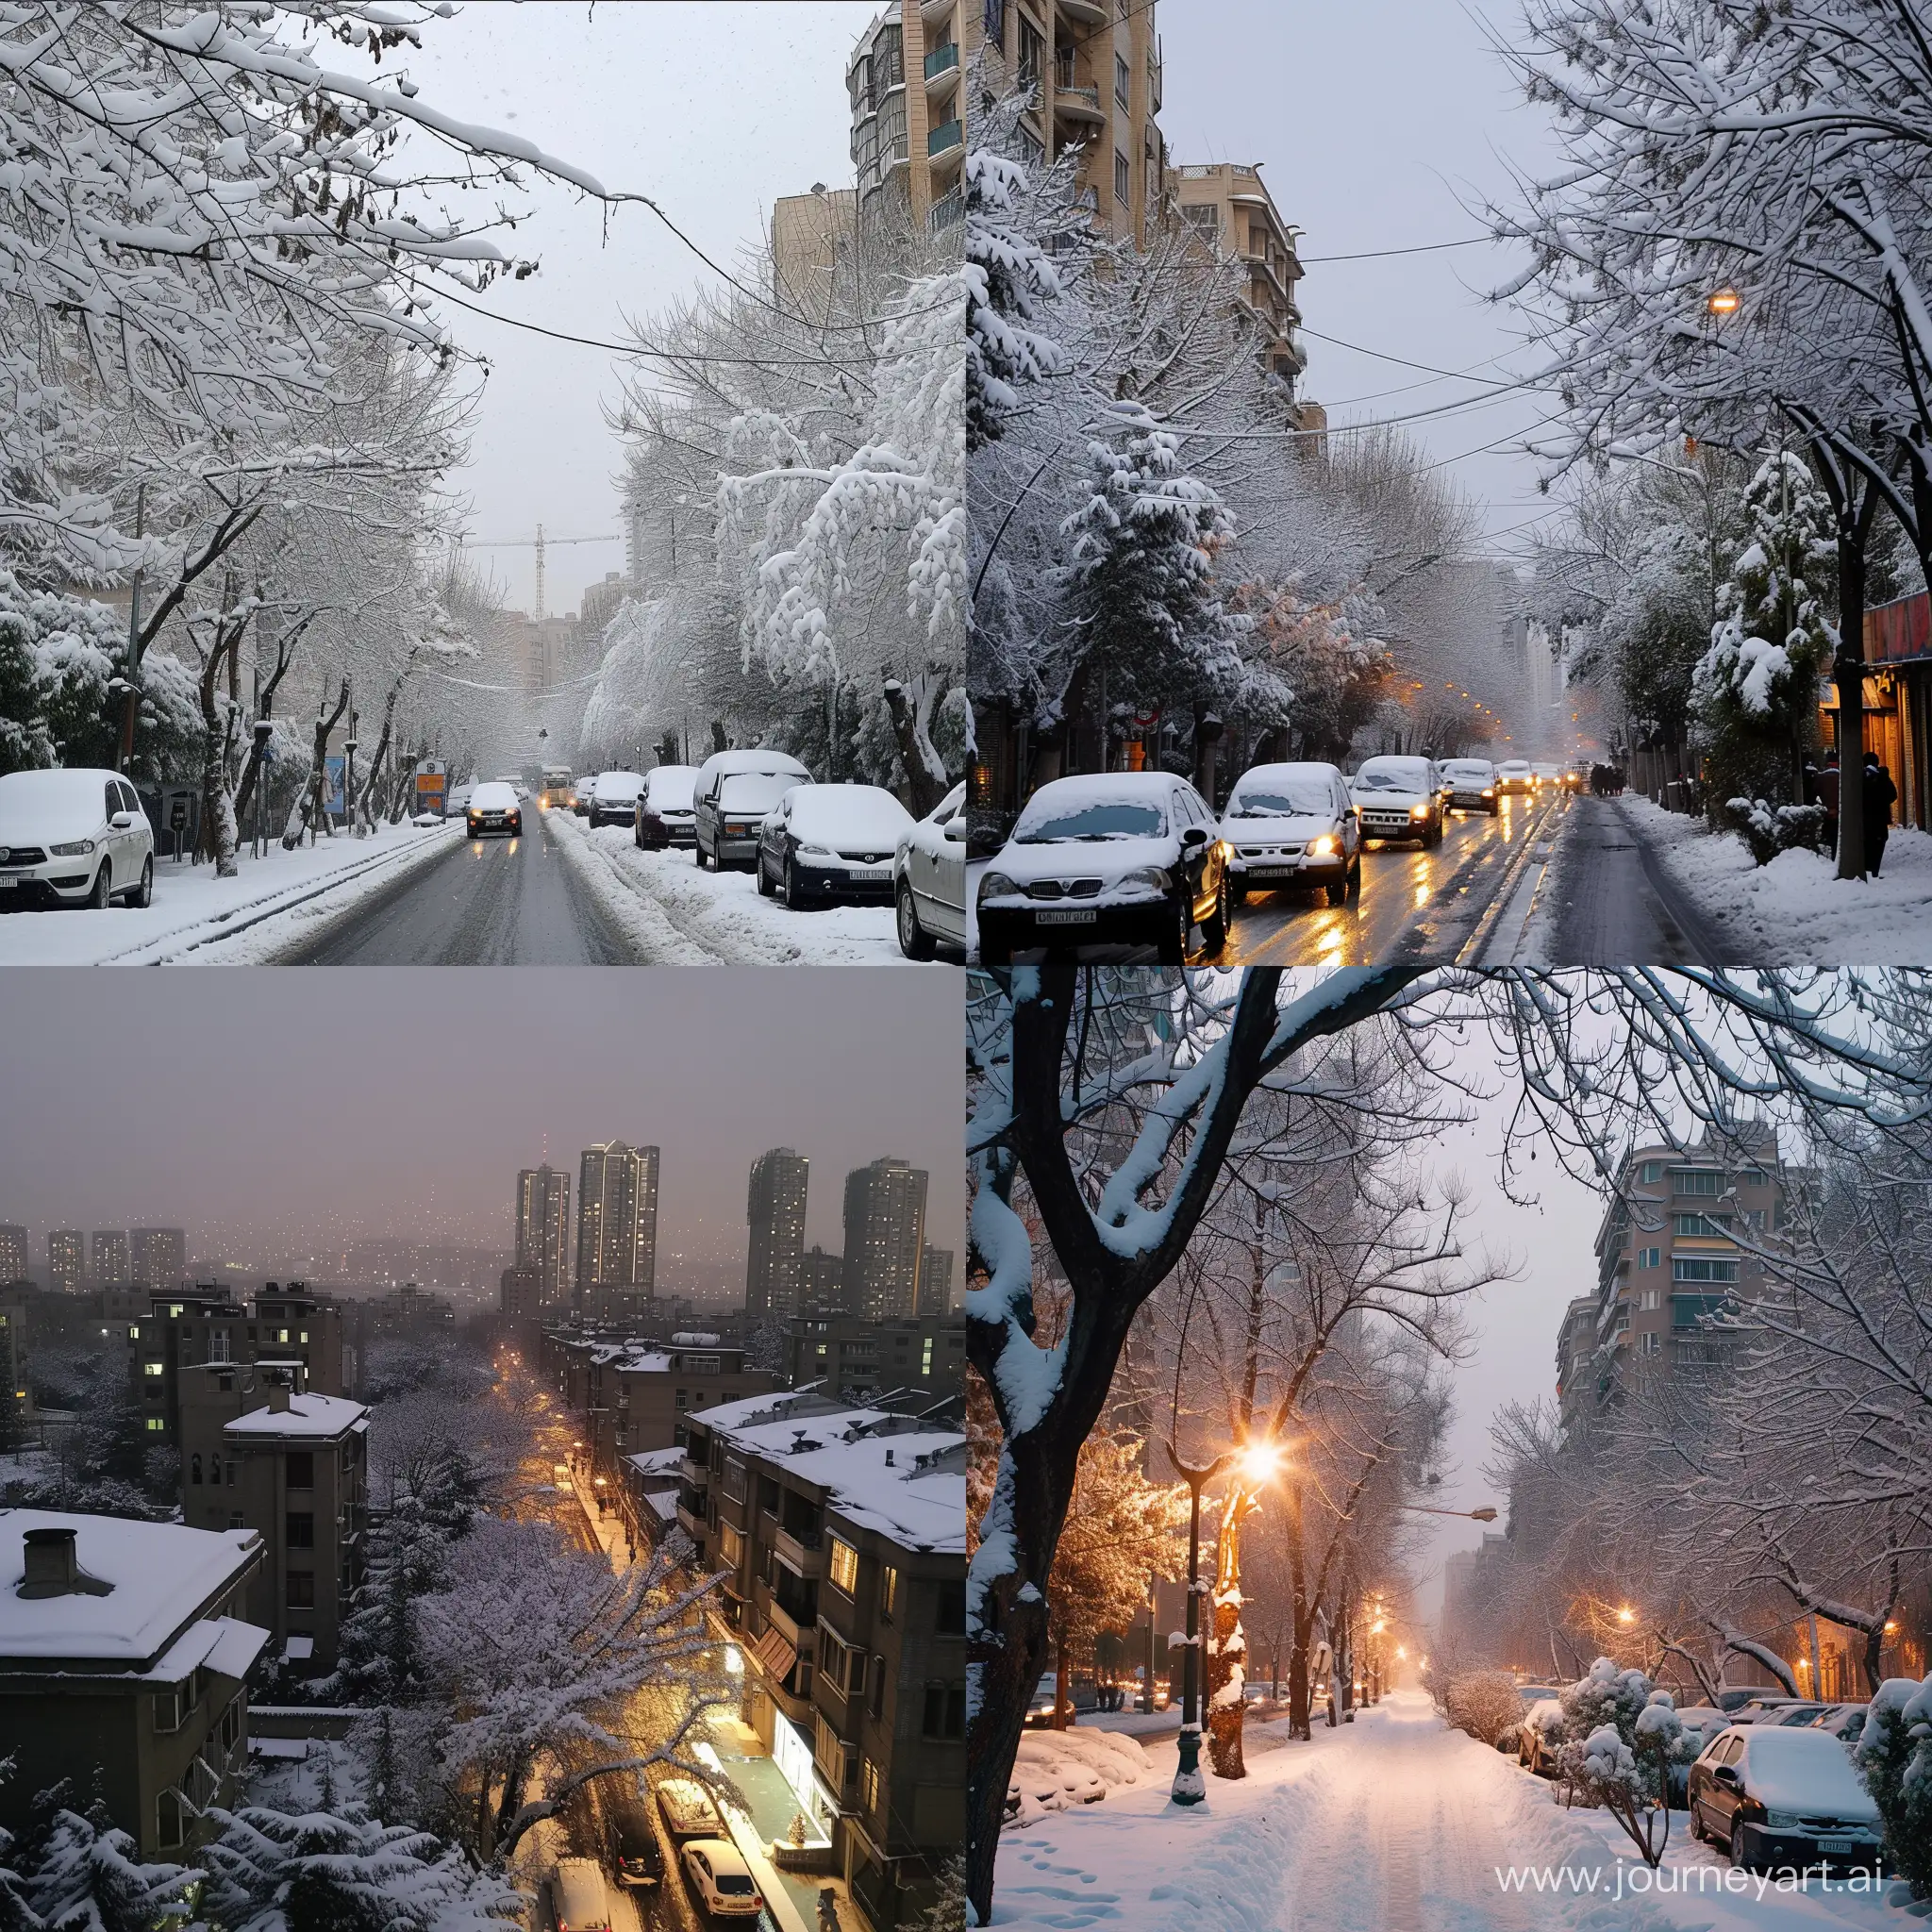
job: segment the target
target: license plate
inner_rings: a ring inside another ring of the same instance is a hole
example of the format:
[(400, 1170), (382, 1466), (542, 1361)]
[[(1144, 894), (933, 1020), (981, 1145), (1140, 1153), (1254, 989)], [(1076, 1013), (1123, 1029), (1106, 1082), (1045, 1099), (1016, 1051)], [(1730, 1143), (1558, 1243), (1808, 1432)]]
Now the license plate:
[(1245, 875), (1250, 879), (1291, 879), (1296, 875), (1298, 868), (1291, 866), (1250, 867)]
[(1040, 924), (1065, 925), (1094, 924), (1097, 921), (1097, 911), (1093, 909), (1045, 909), (1035, 911), (1035, 922)]
[(890, 880), (891, 875), (890, 868), (876, 868), (873, 869), (859, 869), (852, 872), (851, 876), (856, 882), (884, 882)]
[(1837, 1853), (1847, 1854), (1858, 1849), (1857, 1841), (1848, 1839), (1827, 1838), (1818, 1840), (1819, 1849), (1824, 1853)]
[(20, 882), (16, 876), (0, 876), (0, 890), (9, 890), (15, 888)]

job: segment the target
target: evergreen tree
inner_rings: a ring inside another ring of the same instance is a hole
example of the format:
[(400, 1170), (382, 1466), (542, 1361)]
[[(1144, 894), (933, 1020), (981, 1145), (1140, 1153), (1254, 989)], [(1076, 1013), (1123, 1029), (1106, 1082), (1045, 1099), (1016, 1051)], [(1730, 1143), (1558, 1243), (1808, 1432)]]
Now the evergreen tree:
[(98, 1800), (83, 1815), (59, 1805), (57, 1791), (37, 1801), (35, 1821), (24, 1836), (19, 1874), (24, 1878), (26, 1902), (45, 1932), (150, 1932), (186, 1921), (192, 1914), (199, 1873), (179, 1864), (142, 1862), (134, 1839), (114, 1826)]

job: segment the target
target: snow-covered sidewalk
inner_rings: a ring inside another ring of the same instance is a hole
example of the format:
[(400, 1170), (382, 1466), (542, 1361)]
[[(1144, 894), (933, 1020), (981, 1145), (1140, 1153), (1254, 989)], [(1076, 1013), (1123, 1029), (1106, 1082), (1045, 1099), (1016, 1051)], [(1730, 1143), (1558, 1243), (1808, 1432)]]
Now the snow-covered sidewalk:
[(897, 944), (891, 907), (839, 907), (795, 912), (758, 894), (752, 874), (700, 872), (690, 850), (649, 852), (638, 848), (630, 832), (615, 825), (591, 829), (569, 812), (554, 811), (545, 819), (561, 850), (619, 929), (637, 943), (644, 957), (668, 964), (908, 964)]
[(1791, 849), (1759, 868), (1737, 835), (1708, 833), (1701, 818), (1670, 812), (1638, 795), (1617, 801), (1631, 825), (1724, 941), (1725, 962), (1751, 965), (1932, 964), (1932, 835), (1896, 826), (1890, 835), (1878, 879), (1839, 880), (1833, 860), (1808, 850)]
[(219, 879), (212, 865), (157, 861), (152, 906), (144, 909), (115, 906), (98, 911), (70, 908), (0, 915), (0, 965), (162, 964), (264, 964), (317, 936), (323, 924), (460, 842), (465, 833), (460, 819), (423, 824), (384, 825), (365, 839), (339, 835), (289, 852), (275, 842), (258, 860), (242, 852), (237, 877)]
[(1650, 1874), (1607, 1813), (1559, 1808), (1549, 1787), (1503, 1756), (1444, 1727), (1423, 1693), (1398, 1690), (1347, 1726), (1316, 1729), (1312, 1743), (1288, 1740), (1285, 1722), (1248, 1727), (1248, 1777), (1233, 1785), (1208, 1775), (1207, 1803), (1188, 1810), (1168, 1800), (1174, 1746), (1150, 1747), (1163, 1775), (1002, 1835), (992, 1924), (1010, 1932), (1065, 1932), (1104, 1923), (1128, 1932), (1817, 1932), (1824, 1926), (1890, 1932), (1913, 1922), (1884, 1905), (1883, 1890), (1804, 1895), (1767, 1889), (1692, 1839), (1678, 1814), (1661, 1871)]

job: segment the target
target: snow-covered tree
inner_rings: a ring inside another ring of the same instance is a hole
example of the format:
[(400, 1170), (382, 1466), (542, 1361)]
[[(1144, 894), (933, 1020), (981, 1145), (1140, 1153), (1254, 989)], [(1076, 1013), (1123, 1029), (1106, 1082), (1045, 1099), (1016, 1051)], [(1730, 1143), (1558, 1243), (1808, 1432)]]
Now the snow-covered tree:
[(1879, 1810), (1888, 1861), (1907, 1881), (1915, 1902), (1932, 1898), (1932, 1679), (1892, 1678), (1876, 1687), (1853, 1756)]
[(30, 1821), (9, 1853), (17, 1886), (13, 1897), (23, 1897), (43, 1932), (155, 1932), (156, 1926), (180, 1924), (191, 1917), (200, 1874), (191, 1866), (142, 1860), (136, 1840), (113, 1824), (98, 1801), (84, 1813), (67, 1807), (65, 1787), (37, 1795)]

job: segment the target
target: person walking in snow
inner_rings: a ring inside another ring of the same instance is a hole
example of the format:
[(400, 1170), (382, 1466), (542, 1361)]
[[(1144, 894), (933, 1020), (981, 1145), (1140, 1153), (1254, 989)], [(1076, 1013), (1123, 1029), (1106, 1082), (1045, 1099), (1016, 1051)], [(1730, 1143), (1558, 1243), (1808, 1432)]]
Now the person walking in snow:
[(1823, 848), (1827, 854), (1835, 854), (1838, 846), (1840, 787), (1839, 755), (1835, 747), (1825, 753), (1824, 767), (1815, 773), (1815, 800), (1824, 808)]
[(1865, 761), (1862, 802), (1867, 874), (1874, 878), (1878, 876), (1890, 823), (1890, 808), (1898, 794), (1889, 772), (1879, 761), (1875, 753), (1868, 753)]

